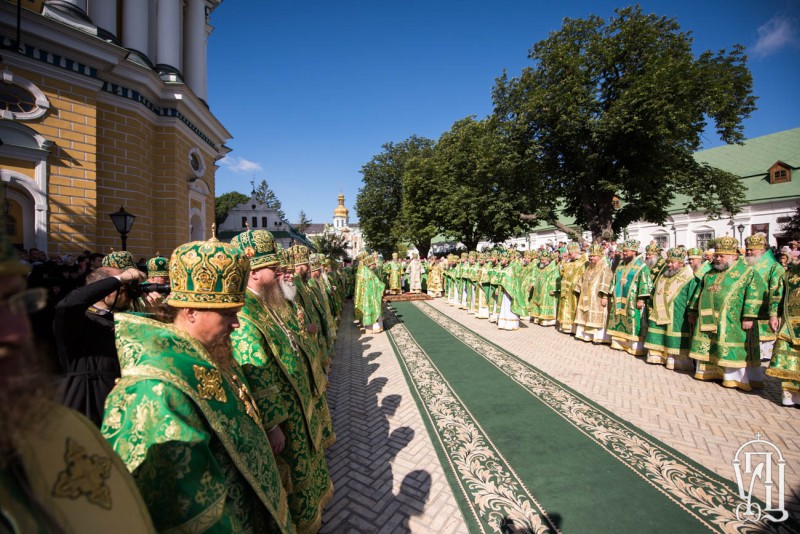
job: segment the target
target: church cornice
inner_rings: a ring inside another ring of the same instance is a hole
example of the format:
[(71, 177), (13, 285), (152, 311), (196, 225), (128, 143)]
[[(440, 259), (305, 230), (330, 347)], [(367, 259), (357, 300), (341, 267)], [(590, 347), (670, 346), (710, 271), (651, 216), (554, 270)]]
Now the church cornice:
[[(40, 15), (24, 11), (22, 44), (19, 50), (11, 49), (16, 24), (14, 6), (5, 2), (0, 2), (0, 41), (4, 47), (3, 58), (6, 62), (28, 70), (36, 70), (37, 64), (55, 68), (73, 78), (77, 76), (100, 83), (98, 91), (134, 102), (157, 117), (180, 121), (199, 138), (216, 152), (224, 151), (224, 142), (232, 136), (199, 98), (184, 84), (171, 84), (163, 82), (154, 71), (129, 59), (131, 51), (99, 38)], [(144, 87), (154, 92), (151, 97), (132, 87)], [(189, 115), (201, 116), (204, 127), (199, 126)], [(177, 107), (166, 104), (167, 99), (178, 103)], [(52, 50), (66, 51), (57, 53)]]

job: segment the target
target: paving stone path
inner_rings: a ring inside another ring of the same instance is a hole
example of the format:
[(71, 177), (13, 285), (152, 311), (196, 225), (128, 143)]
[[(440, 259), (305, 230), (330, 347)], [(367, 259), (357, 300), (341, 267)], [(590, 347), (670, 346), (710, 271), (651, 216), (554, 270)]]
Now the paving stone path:
[(327, 451), (328, 463), (335, 489), (333, 500), (324, 513), (322, 533), (459, 533), (466, 532), (466, 526), (446, 479), (420, 414), (386, 334), (365, 333), (354, 325), (351, 302), (345, 309), (338, 332), (335, 357), (332, 366), (328, 396), (337, 442)]
[[(703, 382), (604, 346), (587, 344), (551, 329), (529, 324), (515, 332), (499, 331), (496, 326), (450, 306), (440, 298), (427, 303), (511, 353), (533, 365), (723, 477), (735, 480), (731, 462), (738, 448), (758, 432), (779, 447), (786, 460), (787, 509), (800, 518), (800, 409), (781, 407), (779, 382), (770, 378), (761, 392), (745, 393), (723, 388), (717, 383)], [(363, 334), (353, 323), (350, 306), (341, 322), (328, 397), (338, 440), (327, 455), (337, 493), (324, 515), (323, 532), (463, 532), (467, 530), (386, 334)]]

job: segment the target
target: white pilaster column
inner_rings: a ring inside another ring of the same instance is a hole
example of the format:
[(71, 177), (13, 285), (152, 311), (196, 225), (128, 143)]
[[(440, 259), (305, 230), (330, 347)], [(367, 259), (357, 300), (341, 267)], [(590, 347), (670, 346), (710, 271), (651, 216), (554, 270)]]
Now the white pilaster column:
[(207, 100), (206, 74), (207, 64), (207, 36), (205, 6), (205, 0), (188, 0), (185, 10), (184, 43), (184, 78), (188, 86), (203, 100)]
[(123, 0), (122, 33), (122, 38), (123, 46), (127, 48), (132, 49), (151, 57), (148, 42), (149, 14), (149, 0)]
[(92, 0), (89, 4), (89, 15), (95, 25), (107, 31), (115, 36), (118, 36), (117, 19), (117, 2), (113, 0)]
[(159, 0), (157, 10), (157, 37), (156, 64), (161, 65), (166, 65), (182, 71), (182, 25), (181, 0)]

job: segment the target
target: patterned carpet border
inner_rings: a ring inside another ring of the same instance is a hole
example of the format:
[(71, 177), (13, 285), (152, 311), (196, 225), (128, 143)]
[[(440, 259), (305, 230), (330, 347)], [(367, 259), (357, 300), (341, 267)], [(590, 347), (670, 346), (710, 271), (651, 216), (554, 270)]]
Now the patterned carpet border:
[(400, 301), (416, 301), (433, 300), (433, 298), (425, 293), (404, 293), (402, 294), (387, 294), (382, 297), (383, 302), (388, 302), (388, 303)]
[(457, 485), (472, 516), (481, 532), (504, 532), (509, 519), (522, 532), (533, 532), (537, 533), (560, 532), (494, 445), (480, 425), (450, 386), (438, 369), (391, 308), (386, 308), (385, 323), (388, 335), (410, 384), (434, 437), (450, 468), (448, 478)]
[(758, 523), (744, 523), (736, 518), (736, 508), (742, 501), (733, 485), (701, 469), (640, 430), (633, 427), (544, 373), (492, 343), (427, 303), (413, 303), (417, 308), (467, 346), (485, 359), (585, 435), (594, 441), (658, 490), (714, 531), (747, 533), (764, 532), (788, 532), (786, 524)]

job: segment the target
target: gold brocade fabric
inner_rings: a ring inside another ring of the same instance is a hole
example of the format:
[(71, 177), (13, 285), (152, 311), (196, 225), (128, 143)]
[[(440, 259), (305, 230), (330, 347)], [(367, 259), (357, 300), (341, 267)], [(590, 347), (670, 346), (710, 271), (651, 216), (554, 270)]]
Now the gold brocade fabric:
[(573, 291), (578, 294), (578, 299), (575, 316), (574, 323), (592, 328), (605, 328), (605, 309), (601, 303), (601, 298), (610, 294), (613, 274), (608, 264), (602, 260), (595, 265), (588, 265), (578, 281), (573, 287)]

